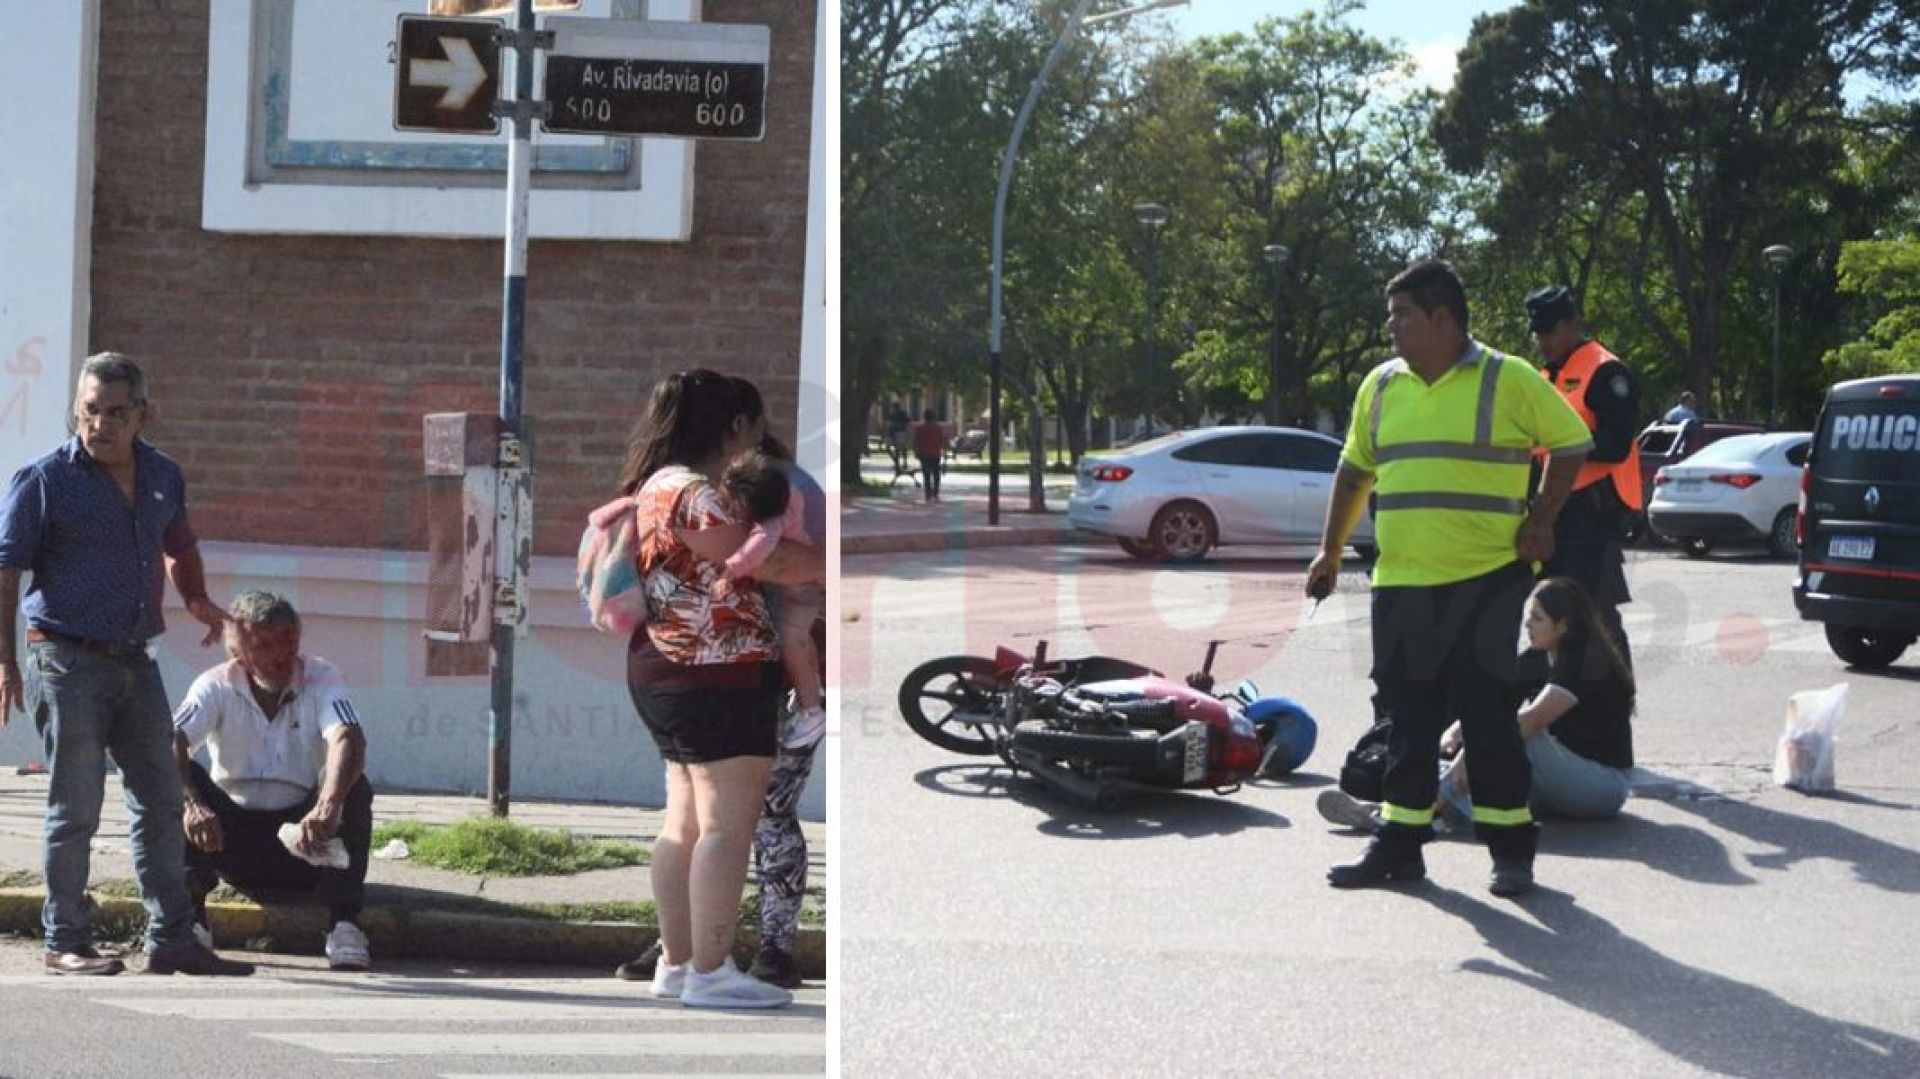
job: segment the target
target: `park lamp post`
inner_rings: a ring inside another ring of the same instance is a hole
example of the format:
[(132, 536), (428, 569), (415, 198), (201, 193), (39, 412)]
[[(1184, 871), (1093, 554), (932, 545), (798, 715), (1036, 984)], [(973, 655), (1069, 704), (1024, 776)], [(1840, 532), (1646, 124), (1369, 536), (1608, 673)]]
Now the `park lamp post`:
[(1001, 442), (1000, 393), (1002, 370), (1002, 281), (1004, 222), (1012, 170), (1019, 143), (1046, 80), (1081, 27), (1123, 19), (1150, 11), (1185, 5), (1189, 0), (1154, 0), (1088, 18), (1086, 14), (1094, 0), (1078, 0), (1034, 80), (1016, 118), (1011, 136), (1003, 153), (993, 212), (990, 289), (989, 366), (990, 373), (989, 426), (989, 525), (999, 524), (999, 471)]
[(1142, 383), (1143, 407), (1143, 421), (1142, 440), (1153, 437), (1152, 419), (1153, 413), (1153, 387), (1157, 368), (1155, 322), (1155, 287), (1158, 235), (1170, 218), (1170, 212), (1165, 206), (1155, 203), (1141, 203), (1133, 208), (1134, 216), (1147, 229), (1148, 243), (1145, 304), (1146, 312), (1146, 366)]
[(1281, 383), (1282, 364), (1281, 347), (1282, 266), (1291, 255), (1290, 248), (1280, 244), (1268, 244), (1263, 249), (1263, 257), (1272, 268), (1274, 291), (1272, 337), (1270, 360), (1270, 392), (1268, 414), (1269, 423), (1274, 426), (1284, 426), (1281, 417), (1282, 394)]
[(1794, 256), (1793, 248), (1783, 244), (1774, 244), (1765, 248), (1762, 254), (1773, 270), (1773, 288), (1772, 305), (1773, 329), (1771, 383), (1768, 430), (1777, 430), (1779, 425), (1780, 336), (1781, 332), (1780, 315), (1781, 281), (1786, 263)]

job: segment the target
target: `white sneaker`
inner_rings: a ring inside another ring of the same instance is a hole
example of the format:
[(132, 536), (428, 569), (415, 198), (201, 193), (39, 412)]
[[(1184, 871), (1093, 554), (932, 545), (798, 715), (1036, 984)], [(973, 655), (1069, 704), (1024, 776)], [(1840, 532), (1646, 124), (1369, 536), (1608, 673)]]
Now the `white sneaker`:
[(669, 964), (664, 960), (664, 951), (656, 964), (651, 986), (651, 991), (655, 997), (665, 999), (680, 999), (687, 981), (691, 963)]
[(791, 1004), (792, 994), (786, 990), (761, 981), (738, 970), (730, 956), (711, 972), (688, 971), (680, 999), (683, 1006), (715, 1008), (776, 1008)]
[(1336, 789), (1328, 789), (1321, 792), (1316, 799), (1316, 807), (1323, 819), (1331, 823), (1355, 830), (1367, 832), (1377, 832), (1381, 825), (1376, 808), (1373, 804), (1358, 800)]
[(826, 722), (824, 707), (816, 706), (797, 710), (790, 719), (783, 747), (791, 749), (803, 749), (817, 744), (824, 734)]
[(360, 927), (350, 922), (341, 921), (334, 924), (325, 941), (325, 952), (331, 970), (364, 971), (370, 966), (370, 954), (368, 938)]

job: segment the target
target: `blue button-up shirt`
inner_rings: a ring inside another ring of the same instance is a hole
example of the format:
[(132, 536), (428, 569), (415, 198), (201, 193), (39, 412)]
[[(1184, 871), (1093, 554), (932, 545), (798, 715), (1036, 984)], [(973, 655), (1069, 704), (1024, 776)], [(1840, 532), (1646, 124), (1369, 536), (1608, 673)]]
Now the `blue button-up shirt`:
[(110, 643), (144, 641), (163, 633), (164, 554), (178, 559), (198, 546), (188, 520), (184, 475), (176, 463), (140, 439), (135, 441), (136, 481), (131, 504), (110, 474), (93, 460), (77, 437), (16, 472), (0, 509), (0, 566), (32, 573), (21, 607), (28, 624), (52, 633)]

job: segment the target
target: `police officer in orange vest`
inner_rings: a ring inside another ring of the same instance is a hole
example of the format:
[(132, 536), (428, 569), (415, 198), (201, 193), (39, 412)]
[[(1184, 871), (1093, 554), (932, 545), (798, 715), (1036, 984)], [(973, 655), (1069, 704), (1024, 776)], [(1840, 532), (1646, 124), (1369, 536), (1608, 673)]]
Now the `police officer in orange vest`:
[(1591, 430), (1594, 444), (1575, 481), (1574, 490), (1556, 521), (1554, 554), (1543, 567), (1543, 575), (1571, 577), (1586, 590), (1629, 663), (1632, 654), (1617, 607), (1631, 600), (1624, 573), (1622, 535), (1628, 515), (1643, 508), (1640, 465), (1636, 437), (1640, 426), (1638, 381), (1627, 366), (1588, 334), (1572, 291), (1567, 285), (1549, 285), (1529, 293), (1525, 299), (1530, 329), (1548, 377)]

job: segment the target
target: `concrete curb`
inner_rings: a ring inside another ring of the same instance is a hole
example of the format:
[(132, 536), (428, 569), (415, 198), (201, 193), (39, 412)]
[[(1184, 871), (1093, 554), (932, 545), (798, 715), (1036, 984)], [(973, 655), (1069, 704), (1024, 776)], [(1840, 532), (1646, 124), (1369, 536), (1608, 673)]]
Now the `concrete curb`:
[(1084, 533), (1063, 522), (1057, 525), (1036, 526), (1032, 525), (977, 527), (953, 531), (891, 532), (857, 535), (841, 534), (841, 554), (918, 553), (1016, 546), (1048, 546), (1076, 542), (1089, 542), (1100, 538), (1090, 533)]
[[(380, 958), (423, 958), (611, 967), (641, 954), (657, 937), (657, 927), (630, 923), (560, 921), (428, 908), (367, 907), (362, 919), (378, 967)], [(265, 905), (248, 902), (215, 902), (207, 910), (217, 946), (285, 954), (319, 955), (327, 927), (325, 912), (315, 906)], [(0, 888), (0, 931), (37, 939), (42, 935), (41, 908), (46, 895), (43, 888)], [(825, 977), (825, 932), (817, 929), (800, 929), (795, 942), (795, 961), (803, 977), (817, 980)], [(138, 899), (96, 895), (101, 916), (142, 923), (147, 913)], [(758, 946), (757, 934), (743, 925), (735, 959), (745, 968)]]

